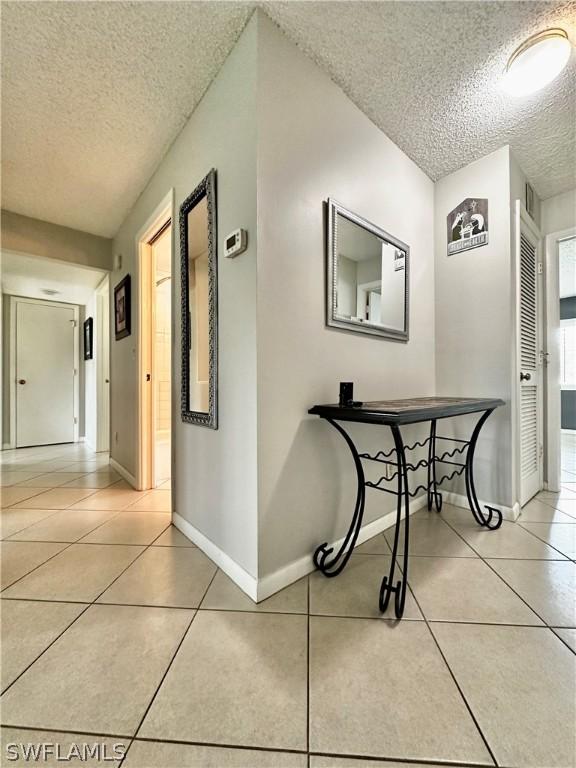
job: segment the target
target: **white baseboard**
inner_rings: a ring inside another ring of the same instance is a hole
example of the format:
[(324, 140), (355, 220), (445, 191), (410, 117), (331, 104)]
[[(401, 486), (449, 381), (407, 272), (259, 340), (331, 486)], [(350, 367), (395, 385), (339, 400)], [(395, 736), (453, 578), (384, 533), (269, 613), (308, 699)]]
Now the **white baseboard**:
[[(177, 513), (172, 512), (172, 521), (176, 528), (195, 544), (217, 565), (255, 602), (260, 602), (315, 570), (311, 552), (273, 573), (259, 580), (250, 574), (218, 547), (195, 527)], [(396, 511), (383, 516), (363, 526), (359, 533), (357, 545), (361, 544), (396, 523)], [(421, 496), (411, 502), (411, 515), (426, 505), (426, 496)], [(331, 545), (337, 548), (341, 545), (343, 537)]]
[[(482, 509), (486, 505), (494, 507), (500, 510), (505, 520), (515, 521), (520, 516), (520, 505), (516, 502), (513, 507), (508, 507), (490, 502), (479, 500), (479, 503)], [(468, 499), (464, 495), (452, 492), (448, 492), (442, 491), (443, 501), (449, 504), (467, 509), (469, 509)]]
[(136, 478), (123, 466), (118, 462), (114, 459), (110, 457), (109, 462), (110, 466), (119, 474), (134, 488), (138, 491), (138, 486)]
[[(258, 580), (257, 593), (257, 602), (261, 601), (315, 570), (312, 558), (312, 552), (272, 573)], [(396, 512), (393, 511), (363, 526), (359, 532), (356, 547), (388, 528), (394, 525), (396, 521)], [(410, 510), (411, 515), (427, 505), (427, 496), (423, 495), (411, 501)], [(344, 536), (331, 545), (336, 549), (342, 544)]]
[[(184, 518), (173, 511), (172, 522), (183, 534), (195, 544), (217, 565), (255, 602), (260, 602), (315, 570), (311, 552), (259, 580), (250, 574)], [(364, 525), (358, 535), (357, 546), (394, 525), (396, 521), (396, 512), (393, 511)], [(443, 492), (444, 502), (468, 508), (467, 498), (461, 494)], [(514, 520), (521, 514), (517, 503), (513, 508), (499, 506), (505, 519)], [(411, 515), (426, 506), (427, 502), (426, 494), (411, 501), (410, 508)], [(340, 546), (344, 539), (344, 536), (331, 545), (336, 549)]]
[(257, 602), (257, 580), (190, 523), (175, 512), (172, 512), (172, 522), (178, 530), (182, 533), (200, 549), (235, 582), (253, 601)]

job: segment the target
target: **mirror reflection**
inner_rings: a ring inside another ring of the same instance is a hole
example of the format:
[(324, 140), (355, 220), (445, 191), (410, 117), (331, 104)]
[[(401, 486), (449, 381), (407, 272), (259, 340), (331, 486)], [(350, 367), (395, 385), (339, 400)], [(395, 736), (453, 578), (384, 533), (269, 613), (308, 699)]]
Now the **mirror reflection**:
[(404, 340), (408, 339), (408, 247), (369, 222), (330, 201), (330, 220), (328, 308), (328, 325)]
[(405, 253), (391, 244), (342, 216), (338, 215), (338, 241), (337, 296), (336, 315), (357, 322), (366, 322), (399, 331), (404, 331), (405, 287)]
[(181, 413), (182, 421), (217, 429), (217, 307), (216, 174), (213, 169), (180, 206), (180, 222), (182, 310), (182, 358)]
[(207, 199), (205, 195), (187, 215), (188, 239), (188, 305), (189, 327), (189, 371), (188, 410), (207, 413), (209, 406), (209, 303), (208, 260), (208, 222)]

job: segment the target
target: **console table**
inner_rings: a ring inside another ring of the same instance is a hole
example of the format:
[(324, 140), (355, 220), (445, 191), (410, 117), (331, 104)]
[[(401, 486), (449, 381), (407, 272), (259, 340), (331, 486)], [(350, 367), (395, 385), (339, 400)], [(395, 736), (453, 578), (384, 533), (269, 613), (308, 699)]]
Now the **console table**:
[[(477, 498), (474, 482), (474, 454), (480, 430), (494, 409), (505, 404), (501, 399), (440, 398), (415, 398), (388, 401), (365, 402), (357, 406), (316, 405), (308, 411), (326, 420), (341, 434), (351, 451), (357, 474), (357, 492), (355, 508), (349, 529), (338, 551), (324, 543), (317, 548), (313, 557), (314, 565), (327, 577), (334, 577), (341, 573), (353, 552), (362, 523), (366, 488), (397, 495), (396, 523), (389, 574), (383, 578), (379, 598), (379, 606), (382, 613), (386, 610), (393, 592), (396, 618), (402, 618), (405, 603), (408, 574), (409, 530), (409, 500), (424, 491), (427, 495), (427, 506), (430, 511), (433, 505), (439, 513), (442, 506), (442, 497), (437, 488), (443, 482), (464, 473), (468, 503), (478, 525), (491, 530), (499, 528), (502, 522), (502, 512), (488, 505), (482, 510)], [(395, 447), (388, 452), (380, 451), (373, 455), (359, 452), (350, 436), (339, 422), (356, 422), (390, 427)], [(437, 435), (437, 420), (473, 413), (481, 413), (469, 441)], [(401, 425), (430, 422), (429, 438), (405, 447), (401, 433)], [(392, 466), (393, 471), (390, 477), (385, 475), (375, 482), (365, 480), (363, 464), (365, 460)], [(427, 467), (427, 483), (409, 490), (409, 472)], [(419, 447), (427, 449), (427, 458), (413, 463), (407, 462), (406, 453)], [(404, 539), (402, 569), (397, 563), (398, 548), (403, 507), (404, 511)], [(447, 465), (446, 474), (437, 477), (437, 465)], [(438, 456), (438, 443), (449, 443)], [(399, 579), (395, 582), (395, 569), (401, 570)], [(395, 488), (386, 485), (395, 482)]]

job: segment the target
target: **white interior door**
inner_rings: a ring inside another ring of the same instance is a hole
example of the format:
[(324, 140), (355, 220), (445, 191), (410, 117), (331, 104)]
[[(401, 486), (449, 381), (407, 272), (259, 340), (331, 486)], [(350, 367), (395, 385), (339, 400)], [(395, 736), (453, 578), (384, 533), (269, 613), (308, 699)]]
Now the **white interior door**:
[(72, 442), (75, 440), (75, 327), (77, 310), (72, 306), (36, 302), (16, 301), (16, 352), (15, 356), (16, 392), (16, 447)]
[(543, 455), (542, 436), (542, 359), (540, 340), (540, 328), (539, 267), (540, 239), (538, 231), (518, 203), (516, 216), (518, 283), (518, 369), (518, 405), (520, 505), (525, 505), (542, 487), (542, 459)]

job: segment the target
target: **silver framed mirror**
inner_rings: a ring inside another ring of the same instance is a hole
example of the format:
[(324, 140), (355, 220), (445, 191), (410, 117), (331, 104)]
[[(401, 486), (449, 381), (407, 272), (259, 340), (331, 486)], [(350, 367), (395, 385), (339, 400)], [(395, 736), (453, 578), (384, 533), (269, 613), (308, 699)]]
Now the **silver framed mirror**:
[(217, 395), (218, 391), (218, 323), (217, 246), (216, 173), (213, 169), (180, 205), (179, 214), (181, 269), (181, 335), (182, 339), (181, 414), (182, 421), (216, 429), (218, 425)]
[(327, 269), (327, 326), (377, 336), (404, 342), (409, 340), (409, 246), (367, 220), (347, 209), (332, 199), (328, 199)]

